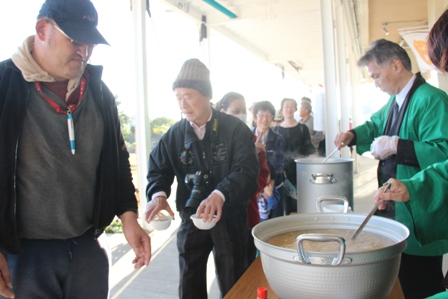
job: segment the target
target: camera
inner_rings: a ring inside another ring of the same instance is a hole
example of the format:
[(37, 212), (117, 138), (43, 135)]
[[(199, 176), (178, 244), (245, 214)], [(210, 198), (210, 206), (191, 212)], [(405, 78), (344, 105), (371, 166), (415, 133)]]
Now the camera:
[(201, 201), (209, 195), (210, 177), (209, 173), (203, 173), (202, 171), (198, 171), (194, 174), (187, 174), (184, 181), (186, 185), (191, 191), (190, 196), (186, 202), (185, 206), (191, 208), (196, 208), (200, 205)]

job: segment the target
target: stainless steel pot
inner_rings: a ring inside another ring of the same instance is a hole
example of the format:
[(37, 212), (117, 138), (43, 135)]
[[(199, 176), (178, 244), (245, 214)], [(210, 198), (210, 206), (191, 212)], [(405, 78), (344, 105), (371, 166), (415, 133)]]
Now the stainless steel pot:
[(303, 159), (296, 159), (297, 179), (297, 213), (314, 213), (316, 210), (316, 198), (323, 196), (342, 196), (348, 199), (350, 207), (355, 211), (353, 204), (353, 159), (341, 158), (330, 158), (323, 164), (323, 158), (307, 158)]
[(259, 249), (264, 272), (272, 289), (279, 298), (286, 299), (297, 299), (304, 298), (308, 299), (343, 298), (375, 299), (386, 298), (392, 289), (398, 274), (401, 252), (406, 248), (409, 231), (402, 223), (382, 217), (373, 216), (364, 229), (387, 237), (395, 241), (393, 245), (379, 249), (369, 251), (350, 253), (345, 253), (345, 249), (340, 251), (336, 254), (330, 253), (305, 252), (301, 249), (293, 250), (275, 246), (267, 243), (266, 240), (279, 234), (304, 229), (323, 229), (327, 228), (348, 229), (355, 231), (364, 219), (366, 215), (328, 213), (320, 214), (300, 214), (270, 219), (255, 226), (252, 231), (257, 249)]
[[(342, 196), (322, 196), (317, 199), (316, 204), (316, 209), (317, 213), (345, 213), (352, 212), (349, 203), (348, 199)], [(326, 203), (325, 205), (323, 204)]]

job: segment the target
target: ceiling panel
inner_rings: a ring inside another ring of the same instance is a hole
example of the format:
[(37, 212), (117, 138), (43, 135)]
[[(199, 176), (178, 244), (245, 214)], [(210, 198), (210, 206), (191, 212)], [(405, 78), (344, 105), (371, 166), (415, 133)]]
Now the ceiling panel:
[[(217, 2), (237, 15), (237, 19), (232, 19), (225, 15), (202, 0), (190, 0), (186, 1), (172, 0), (159, 0), (166, 3), (200, 23), (202, 15), (206, 16), (208, 27), (220, 32), (267, 61), (284, 68), (308, 84), (323, 83), (322, 53), (320, 0), (218, 0)], [(348, 47), (352, 49), (354, 44), (363, 51), (370, 41), (380, 38), (386, 38), (396, 42), (400, 40), (396, 31), (397, 26), (409, 24), (390, 24), (390, 35), (386, 37), (382, 31), (382, 23), (387, 22), (427, 19), (427, 0), (333, 0), (334, 6), (345, 5), (345, 9), (344, 21), (352, 27), (347, 30), (352, 30), (351, 34), (346, 34)], [(299, 72), (291, 66), (287, 61), (293, 61), (300, 66)]]

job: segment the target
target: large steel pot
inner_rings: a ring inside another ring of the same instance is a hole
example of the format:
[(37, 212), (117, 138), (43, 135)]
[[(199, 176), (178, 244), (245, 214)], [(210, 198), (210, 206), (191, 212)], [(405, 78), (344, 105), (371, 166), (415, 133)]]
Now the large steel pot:
[(260, 252), (263, 269), (267, 279), (272, 289), (279, 298), (286, 299), (295, 299), (304, 298), (308, 299), (343, 298), (375, 299), (386, 298), (392, 289), (398, 274), (401, 253), (406, 247), (409, 234), (407, 227), (396, 221), (378, 216), (373, 216), (364, 229), (390, 238), (395, 242), (393, 245), (375, 250), (351, 253), (346, 253), (341, 251), (337, 254), (329, 253), (304, 252), (298, 248), (293, 250), (275, 246), (267, 243), (266, 240), (279, 234), (304, 229), (322, 229), (326, 228), (349, 229), (355, 232), (364, 219), (366, 215), (336, 213), (326, 214), (299, 214), (271, 219), (256, 225), (252, 231), (256, 246)]
[(353, 204), (353, 159), (343, 158), (330, 158), (323, 164), (323, 158), (305, 158), (303, 159), (295, 159), (297, 172), (297, 213), (314, 213), (316, 210), (316, 198), (323, 196), (342, 196), (348, 199), (350, 207), (355, 211)]

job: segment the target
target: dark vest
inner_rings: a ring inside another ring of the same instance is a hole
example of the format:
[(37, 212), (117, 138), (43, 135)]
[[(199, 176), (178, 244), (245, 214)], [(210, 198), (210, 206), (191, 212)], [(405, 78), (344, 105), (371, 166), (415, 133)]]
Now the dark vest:
[[(403, 103), (401, 108), (398, 111), (394, 118), (394, 105), (396, 105), (395, 97), (390, 109), (383, 135), (392, 136), (399, 136), (399, 134), (403, 119), (412, 97), (418, 87), (419, 87), (426, 82), (420, 73), (416, 73), (416, 78)], [(380, 160), (377, 171), (377, 175), (379, 186), (381, 186), (391, 178), (396, 178), (397, 162), (396, 164), (397, 155), (394, 154), (385, 160)], [(382, 216), (393, 219), (395, 218), (395, 201), (387, 201), (386, 209), (381, 211), (377, 211), (376, 215)]]

